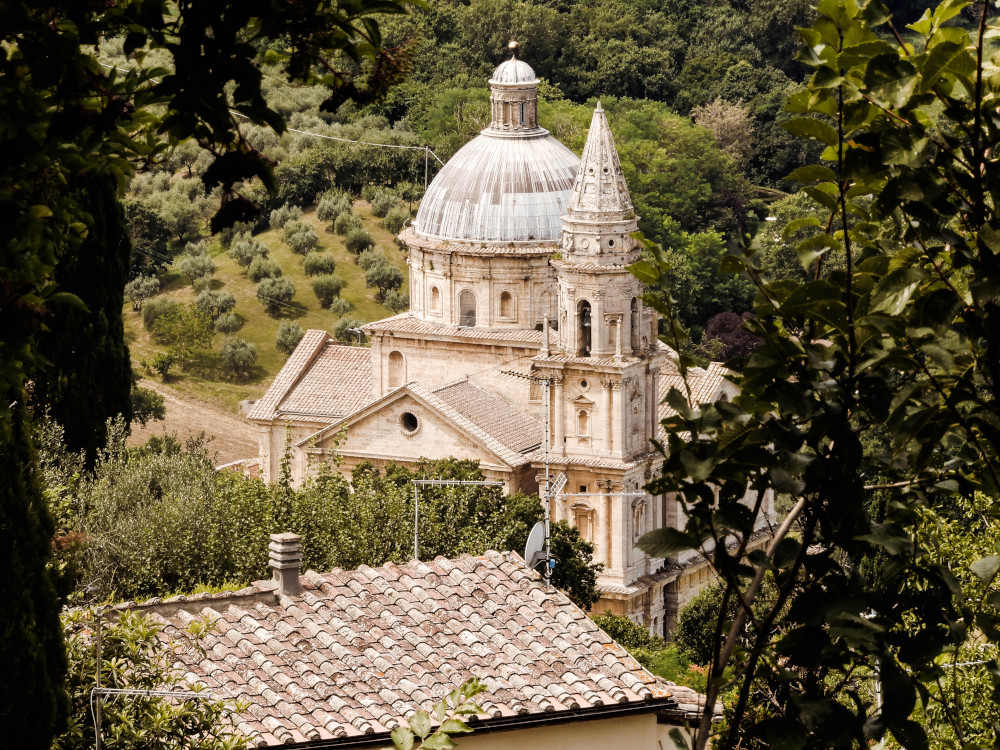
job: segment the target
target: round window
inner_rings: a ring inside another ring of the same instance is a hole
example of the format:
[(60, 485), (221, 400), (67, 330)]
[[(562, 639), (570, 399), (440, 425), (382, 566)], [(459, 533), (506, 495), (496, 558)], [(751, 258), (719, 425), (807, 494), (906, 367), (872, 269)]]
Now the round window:
[(409, 433), (415, 432), (419, 426), (419, 422), (416, 416), (411, 412), (404, 412), (400, 418), (400, 424), (404, 432)]
[(608, 245), (609, 247), (613, 247), (615, 243), (613, 239), (609, 239), (608, 241)]
[(586, 390), (589, 386), (589, 384), (587, 380), (582, 380), (581, 379), (580, 384), (581, 389)]

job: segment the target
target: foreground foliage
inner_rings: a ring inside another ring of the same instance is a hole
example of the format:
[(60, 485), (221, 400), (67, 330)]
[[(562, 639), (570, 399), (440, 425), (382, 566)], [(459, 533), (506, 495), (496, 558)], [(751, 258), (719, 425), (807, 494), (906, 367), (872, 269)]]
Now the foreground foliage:
[[(678, 414), (667, 421), (664, 475), (648, 487), (654, 493), (677, 492), (689, 519), (682, 530), (661, 530), (644, 536), (640, 546), (658, 556), (689, 548), (705, 551), (725, 585), (713, 647), (708, 693), (710, 702), (727, 686), (724, 669), (735, 667), (734, 693), (720, 747), (855, 747), (890, 736), (903, 747), (987, 747), (999, 742), (1000, 671), (995, 654), (1000, 635), (1000, 559), (995, 550), (1000, 491), (1000, 169), (994, 147), (1000, 133), (1000, 69), (986, 47), (993, 35), (985, 2), (975, 4), (981, 21), (972, 35), (950, 22), (970, 3), (948, 0), (910, 26), (916, 41), (905, 45), (881, 3), (822, 0), (799, 59), (814, 71), (805, 89), (791, 97), (788, 130), (823, 146), (822, 163), (798, 169), (791, 175), (829, 216), (789, 223), (786, 234), (808, 226), (820, 229), (796, 247), (810, 278), (769, 281), (759, 273), (753, 250), (724, 261), (724, 269), (749, 271), (758, 285), (755, 317), (745, 324), (762, 341), (735, 378), (742, 394), (731, 401), (693, 410), (679, 391), (668, 397)], [(793, 507), (767, 548), (743, 557), (768, 491), (790, 495)], [(668, 261), (657, 250), (656, 260), (635, 269), (648, 283), (662, 284)], [(958, 554), (950, 523), (960, 523), (975, 554)], [(979, 661), (977, 690), (963, 695), (973, 674), (960, 671), (965, 661)], [(707, 718), (699, 726), (696, 747), (705, 747), (713, 730)], [(821, 268), (835, 259), (841, 267), (825, 275)], [(670, 301), (658, 303), (669, 316)]]

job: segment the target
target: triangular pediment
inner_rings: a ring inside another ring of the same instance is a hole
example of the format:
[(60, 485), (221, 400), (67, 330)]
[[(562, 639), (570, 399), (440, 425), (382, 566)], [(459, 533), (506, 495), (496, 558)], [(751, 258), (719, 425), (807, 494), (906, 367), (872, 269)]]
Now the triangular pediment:
[(527, 461), (524, 457), (504, 447), (433, 394), (417, 384), (411, 382), (298, 443), (299, 448), (335, 451), (345, 455), (375, 457), (399, 461), (413, 461), (452, 458), (477, 460), (485, 466), (496, 468), (511, 468)]

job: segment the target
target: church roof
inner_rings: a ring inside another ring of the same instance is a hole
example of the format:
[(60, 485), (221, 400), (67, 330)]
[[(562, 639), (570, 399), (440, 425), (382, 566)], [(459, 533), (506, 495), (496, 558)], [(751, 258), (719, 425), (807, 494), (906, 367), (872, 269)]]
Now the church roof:
[[(365, 324), (361, 327), (367, 332), (390, 332), (394, 334), (415, 334), (419, 336), (449, 337), (461, 340), (479, 340), (512, 343), (521, 343), (534, 344), (540, 347), (542, 340), (542, 331), (516, 328), (506, 329), (491, 329), (449, 326), (421, 320), (408, 311), (394, 316)], [(557, 341), (556, 332), (550, 330), (550, 344), (554, 345)]]
[(513, 451), (521, 453), (541, 445), (543, 428), (541, 423), (525, 414), (501, 397), (474, 385), (466, 380), (462, 380), (435, 390), (435, 394), (484, 431)]
[[(172, 641), (172, 663), (184, 680), (207, 687), (218, 698), (243, 701), (247, 706), (233, 716), (236, 729), (258, 747), (314, 742), (350, 745), (376, 743), (416, 709), (430, 710), (434, 703), (473, 675), (485, 683), (488, 691), (476, 699), (483, 710), (474, 726), (502, 725), (513, 717), (559, 720), (580, 717), (580, 712), (681, 709), (692, 700), (688, 693), (651, 674), (558, 590), (549, 590), (515, 553), (488, 552), (483, 555), (374, 567), (300, 575), (302, 595), (286, 596), (264, 581), (243, 590), (118, 606), (146, 614), (163, 629), (160, 637)], [(196, 639), (187, 627), (199, 617), (208, 617), (215, 624)]]
[(619, 220), (634, 213), (630, 195), (623, 175), (617, 150), (604, 110), (599, 101), (594, 112), (581, 158), (581, 165), (577, 175), (570, 201), (568, 213), (571, 218), (598, 220), (608, 218)]
[(249, 419), (270, 420), (282, 416), (293, 416), (301, 419), (328, 422), (354, 412), (372, 400), (371, 353), (367, 348), (338, 345), (324, 330), (309, 330), (261, 399), (257, 401), (248, 415)]
[(421, 202), (413, 226), (418, 235), (442, 239), (484, 242), (521, 242), (558, 241), (561, 233), (561, 217), (566, 211), (580, 159), (573, 152), (541, 128), (526, 134), (495, 133), (488, 129), (461, 148), (445, 165), (431, 183)]
[[(721, 362), (710, 362), (707, 368), (692, 367), (688, 371), (688, 384), (691, 389), (689, 403), (694, 406), (713, 402), (725, 391), (735, 392), (735, 387), (726, 379), (730, 372)], [(661, 420), (677, 413), (665, 400), (671, 388), (676, 387), (682, 394), (686, 393), (684, 381), (673, 363), (662, 367), (658, 381), (659, 388), (658, 399), (658, 416)]]

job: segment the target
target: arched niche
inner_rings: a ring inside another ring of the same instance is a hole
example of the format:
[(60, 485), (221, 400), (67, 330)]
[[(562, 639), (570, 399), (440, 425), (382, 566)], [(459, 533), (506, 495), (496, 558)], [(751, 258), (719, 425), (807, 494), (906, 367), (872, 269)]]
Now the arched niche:
[(475, 327), (477, 322), (477, 302), (475, 294), (469, 290), (463, 290), (459, 297), (459, 304), (460, 318), (459, 325), (465, 327)]
[(589, 357), (592, 349), (592, 311), (590, 302), (587, 300), (582, 300), (578, 303), (577, 316), (578, 327), (577, 346), (577, 355), (583, 357)]
[(406, 381), (405, 362), (403, 354), (398, 351), (391, 351), (388, 356), (388, 387), (391, 389), (398, 388), (404, 385)]
[(506, 321), (512, 321), (516, 319), (516, 303), (513, 293), (507, 290), (501, 292), (499, 300), (499, 319)]
[(442, 308), (441, 293), (437, 286), (432, 286), (430, 292), (430, 311), (432, 315), (440, 316)]

